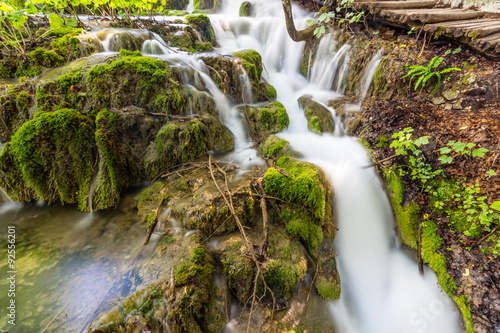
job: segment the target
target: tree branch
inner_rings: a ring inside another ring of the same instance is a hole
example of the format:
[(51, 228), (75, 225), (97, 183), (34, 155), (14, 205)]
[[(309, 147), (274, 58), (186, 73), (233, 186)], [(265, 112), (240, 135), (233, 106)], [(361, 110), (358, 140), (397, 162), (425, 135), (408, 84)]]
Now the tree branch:
[(319, 25), (315, 24), (303, 30), (299, 31), (296, 28), (294, 22), (290, 0), (282, 0), (283, 9), (285, 14), (286, 25), (287, 31), (291, 39), (296, 42), (305, 41), (311, 39), (314, 35), (314, 31)]

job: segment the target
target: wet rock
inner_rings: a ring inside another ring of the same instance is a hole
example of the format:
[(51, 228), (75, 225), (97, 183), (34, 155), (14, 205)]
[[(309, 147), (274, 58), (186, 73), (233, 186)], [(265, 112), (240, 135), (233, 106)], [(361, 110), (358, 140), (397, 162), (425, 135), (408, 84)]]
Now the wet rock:
[(185, 17), (186, 23), (192, 26), (195, 30), (199, 31), (204, 41), (214, 44), (216, 43), (214, 30), (213, 29), (209, 18), (205, 15), (201, 14), (195, 15), (189, 15)]
[(245, 1), (241, 3), (239, 10), (239, 15), (240, 17), (244, 17), (251, 16), (251, 9), (252, 5), (251, 2), (247, 1)]
[(280, 132), (289, 126), (289, 117), (283, 105), (278, 102), (272, 102), (258, 109), (253, 107), (246, 106), (246, 105), (239, 108), (242, 113), (246, 114), (250, 123), (250, 129), (252, 130), (252, 134), (257, 137), (261, 137), (266, 135)]
[(222, 4), (222, 0), (197, 0), (195, 1), (194, 2), (194, 9), (197, 10), (205, 10), (212, 11), (219, 8)]
[(26, 91), (30, 88), (25, 84), (21, 85), (16, 85), (3, 88), (0, 94), (0, 117), (2, 120), (2, 126), (0, 126), (0, 142), (4, 142), (8, 141), (18, 128), (24, 123), (29, 120), (30, 116), (29, 109), (34, 105), (34, 98)]
[(149, 145), (145, 158), (145, 169), (150, 179), (153, 179), (168, 171), (174, 166), (183, 164), (195, 160), (207, 152), (207, 142), (205, 134), (205, 127), (203, 123), (196, 119), (188, 122), (175, 122), (169, 123), (162, 127), (156, 135), (154, 142)]
[(207, 143), (207, 148), (214, 151), (223, 153), (233, 150), (234, 146), (234, 139), (232, 134), (228, 128), (224, 125), (223, 125), (219, 119), (213, 116), (204, 116), (201, 120), (204, 125), (206, 129)]
[(298, 99), (299, 104), (302, 108), (308, 121), (308, 127), (309, 131), (314, 132), (320, 135), (325, 132), (333, 133), (334, 129), (334, 124), (333, 117), (331, 113), (327, 108), (320, 104), (314, 101), (308, 96), (303, 96)]
[(277, 96), (277, 93), (275, 88), (270, 84), (266, 82), (261, 82), (260, 85), (260, 96), (259, 100), (267, 100), (271, 101), (276, 100)]
[(261, 142), (260, 148), (262, 152), (266, 157), (275, 158), (279, 158), (284, 155), (289, 155), (286, 153), (290, 150), (289, 147), (289, 142), (283, 139), (281, 139), (271, 134), (262, 144)]
[(260, 84), (263, 68), (261, 55), (257, 51), (253, 50), (243, 50), (238, 52), (233, 53), (233, 57), (239, 58), (243, 67), (249, 78), (251, 83), (253, 96), (259, 96), (260, 88)]
[(116, 33), (110, 38), (109, 43), (109, 49), (112, 51), (117, 52), (122, 49), (130, 51), (140, 51), (144, 42), (150, 38), (149, 33), (136, 33), (124, 31), (125, 32)]
[(165, 9), (174, 10), (185, 10), (189, 4), (189, 0), (170, 0), (166, 2)]
[(315, 252), (315, 258), (318, 258), (317, 266), (318, 270), (317, 277), (315, 281), (315, 286), (318, 292), (324, 299), (335, 300), (340, 297), (341, 287), (340, 277), (338, 272), (333, 245), (333, 241), (331, 239), (325, 238)]

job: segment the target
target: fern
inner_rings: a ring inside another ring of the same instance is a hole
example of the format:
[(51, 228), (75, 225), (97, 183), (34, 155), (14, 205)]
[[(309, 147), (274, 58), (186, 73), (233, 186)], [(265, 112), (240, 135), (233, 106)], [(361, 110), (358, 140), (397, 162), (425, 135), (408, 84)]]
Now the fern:
[(433, 71), (441, 65), (445, 58), (441, 57), (435, 56), (430, 61), (427, 67), (419, 65), (407, 66), (403, 67), (410, 70), (402, 77), (405, 78), (410, 77), (409, 85), (412, 86), (413, 80), (416, 80), (414, 87), (415, 92), (420, 87), (421, 90), (429, 84), (435, 76), (437, 81), (431, 94), (434, 95), (438, 89), (441, 83), (442, 75), (454, 71), (461, 71), (460, 68), (453, 67), (444, 69), (440, 71)]

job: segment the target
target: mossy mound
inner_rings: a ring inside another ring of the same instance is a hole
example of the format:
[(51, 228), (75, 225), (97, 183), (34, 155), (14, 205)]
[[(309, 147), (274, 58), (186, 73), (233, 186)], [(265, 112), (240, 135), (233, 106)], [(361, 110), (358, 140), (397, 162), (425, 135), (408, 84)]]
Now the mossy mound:
[(222, 2), (222, 0), (194, 0), (193, 6), (194, 8), (193, 14), (195, 12), (211, 12), (215, 10), (221, 6)]
[(228, 128), (224, 125), (223, 125), (219, 119), (213, 116), (204, 116), (201, 121), (205, 125), (207, 138), (207, 148), (210, 150), (214, 150), (221, 153), (226, 152), (233, 150), (234, 146), (234, 139), (232, 134)]
[(4, 94), (0, 96), (0, 116), (2, 120), (2, 126), (0, 126), (0, 142), (5, 142), (9, 140), (11, 136), (24, 122), (28, 121), (30, 117), (29, 110), (34, 103), (33, 96), (23, 89), (28, 89), (20, 85), (9, 87)]
[(263, 68), (261, 55), (255, 50), (248, 49), (233, 53), (233, 56), (240, 59), (242, 65), (250, 80), (252, 87), (252, 92), (253, 96), (259, 96), (260, 88), (260, 84)]
[(113, 107), (118, 108), (130, 105), (134, 105), (148, 108), (148, 109), (171, 114), (178, 114), (182, 112), (185, 101), (183, 96), (179, 94), (179, 81), (175, 72), (172, 68), (168, 67), (164, 61), (146, 57), (126, 56), (120, 59), (115, 60), (107, 64), (101, 64), (94, 67), (89, 71), (86, 79), (87, 85), (87, 89), (92, 92), (92, 97), (101, 107), (106, 108)]
[(320, 135), (325, 132), (333, 133), (334, 129), (334, 124), (333, 117), (330, 111), (325, 107), (318, 103), (314, 101), (308, 96), (303, 96), (298, 99), (299, 106), (300, 105), (304, 111), (306, 118), (308, 122), (308, 127), (309, 131), (314, 132)]
[(326, 204), (331, 201), (332, 192), (328, 181), (323, 171), (316, 165), (306, 162), (297, 160), (288, 156), (284, 156), (277, 161), (277, 165), (288, 173), (288, 178), (273, 168), (269, 168), (266, 173), (263, 181), (266, 192), (281, 199), (307, 207), (315, 218), (322, 219), (329, 217), (331, 207)]
[(275, 158), (279, 158), (284, 155), (288, 155), (289, 147), (289, 142), (283, 139), (278, 138), (274, 135), (270, 135), (260, 146), (260, 149), (266, 157)]
[(329, 238), (324, 238), (320, 246), (315, 250), (314, 256), (317, 260), (317, 267), (318, 271), (316, 280), (315, 281), (315, 286), (318, 292), (324, 299), (335, 300), (340, 297), (341, 289), (341, 284), (336, 262), (333, 241)]
[(195, 30), (199, 31), (205, 42), (209, 42), (214, 44), (216, 43), (214, 30), (213, 29), (210, 20), (206, 15), (202, 14), (198, 14), (194, 15), (189, 15), (185, 17), (186, 23), (192, 26)]
[(272, 102), (261, 108), (256, 109), (256, 108), (245, 106), (240, 107), (241, 112), (246, 112), (248, 119), (251, 123), (250, 127), (253, 135), (259, 137), (283, 131), (284, 129), (288, 127), (290, 121), (287, 113), (283, 105), (278, 102)]
[(269, 231), (270, 235), (269, 241), (267, 269), (264, 275), (267, 284), (272, 289), (274, 294), (277, 299), (282, 299), (287, 301), (305, 277), (307, 269), (307, 264), (306, 253), (303, 247), (298, 243), (284, 230), (280, 227), (276, 227), (272, 226)]
[(205, 134), (205, 127), (202, 122), (196, 120), (183, 123), (176, 122), (167, 124), (159, 130), (153, 143), (149, 147), (145, 159), (145, 168), (150, 180), (158, 176), (173, 167), (187, 162), (192, 161), (206, 153), (208, 147)]
[(260, 85), (260, 96), (259, 100), (268, 100), (272, 101), (277, 99), (277, 93), (275, 88), (270, 84), (266, 82), (261, 82)]
[(68, 109), (62, 109), (54, 112), (40, 114), (24, 124), (19, 129), (13, 136), (8, 152), (12, 155), (14, 169), (5, 169), (1, 171), (5, 174), (14, 175), (20, 172), (25, 185), (36, 193), (36, 198), (50, 202), (77, 203), (80, 209), (85, 210), (88, 204), (87, 195), (90, 185), (90, 180), (92, 176), (93, 152), (93, 126), (92, 121), (74, 110)]
[(313, 253), (322, 242), (323, 238), (322, 222), (310, 213), (298, 207), (285, 206), (280, 210), (283, 217), (287, 222), (287, 230), (291, 235), (300, 239), (306, 247), (310, 253)]
[(247, 1), (245, 1), (241, 3), (239, 10), (239, 16), (242, 17), (246, 17), (251, 16), (251, 10), (252, 6), (251, 2)]

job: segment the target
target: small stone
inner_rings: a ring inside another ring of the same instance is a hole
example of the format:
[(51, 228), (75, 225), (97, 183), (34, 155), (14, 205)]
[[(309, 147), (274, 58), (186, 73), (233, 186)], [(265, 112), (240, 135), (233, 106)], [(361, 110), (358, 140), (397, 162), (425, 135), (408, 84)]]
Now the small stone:
[(445, 103), (446, 102), (444, 98), (442, 97), (436, 97), (432, 99), (432, 102), (436, 105), (440, 105)]
[(446, 91), (444, 91), (442, 95), (446, 98), (446, 100), (450, 101), (456, 99), (458, 96), (459, 91), (452, 88)]
[(448, 103), (446, 103), (444, 107), (445, 110), (451, 110), (452, 108), (452, 104)]
[(459, 100), (453, 104), (453, 109), (458, 110), (458, 109), (462, 109), (462, 105), (463, 99), (461, 99)]

